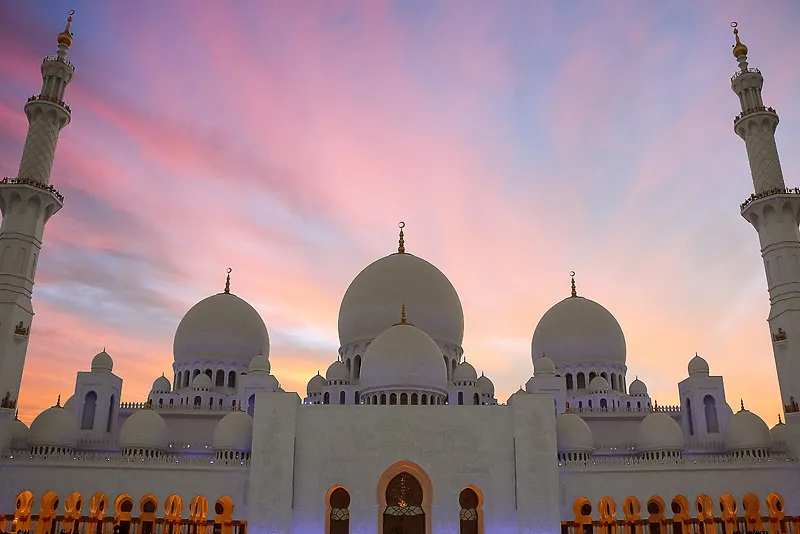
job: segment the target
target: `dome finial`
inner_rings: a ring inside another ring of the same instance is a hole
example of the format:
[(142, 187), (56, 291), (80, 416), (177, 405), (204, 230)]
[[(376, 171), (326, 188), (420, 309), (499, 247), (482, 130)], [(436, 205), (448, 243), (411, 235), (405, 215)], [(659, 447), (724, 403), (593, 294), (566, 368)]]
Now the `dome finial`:
[(571, 294), (572, 298), (577, 296), (575, 278), (575, 271), (570, 271), (571, 281)]
[(778, 424), (783, 424), (780, 412), (778, 415), (778, 420), (779, 420)]
[(64, 31), (58, 35), (57, 39), (58, 45), (64, 45), (68, 47), (72, 45), (73, 40), (73, 36), (70, 31), (70, 28), (72, 20), (72, 16), (75, 12), (75, 10), (70, 10), (68, 16), (67, 23)]
[(747, 55), (748, 51), (748, 47), (741, 42), (738, 33), (738, 22), (731, 22), (731, 26), (735, 37), (735, 43), (733, 46), (733, 56), (737, 59), (741, 56)]
[(415, 326), (412, 324), (407, 322), (407, 320), (406, 307), (404, 301), (401, 306), (401, 317), (400, 322), (392, 326), (404, 325), (413, 326)]
[(741, 411), (744, 411), (745, 409), (744, 402), (743, 404), (743, 399), (740, 399)]
[(61, 399), (61, 394), (59, 394), (57, 400), (56, 408), (57, 407), (61, 407), (61, 403), (60, 405)]
[[(15, 420), (19, 420), (19, 411), (18, 408), (15, 412)], [(780, 416), (779, 414), (779, 418), (780, 420)]]
[(659, 411), (657, 400), (655, 401), (654, 402), (654, 411), (657, 412)]
[(401, 221), (397, 224), (400, 230), (399, 234), (399, 238), (398, 253), (403, 254), (405, 253), (404, 238), (404, 232), (403, 230), (405, 226), (405, 222)]
[(226, 294), (230, 294), (230, 273), (232, 272), (232, 268), (228, 268), (227, 271), (226, 282), (224, 292)]

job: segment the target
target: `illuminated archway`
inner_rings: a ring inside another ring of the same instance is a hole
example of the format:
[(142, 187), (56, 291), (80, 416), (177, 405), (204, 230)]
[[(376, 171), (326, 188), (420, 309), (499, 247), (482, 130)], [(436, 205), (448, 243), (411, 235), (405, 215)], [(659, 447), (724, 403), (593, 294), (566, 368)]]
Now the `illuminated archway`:
[(51, 491), (49, 491), (42, 496), (40, 504), (40, 508), (39, 519), (36, 528), (36, 534), (46, 534), (51, 532), (53, 522), (57, 515), (57, 511), (59, 504), (59, 499), (57, 494)]
[(131, 496), (127, 494), (120, 494), (115, 501), (115, 509), (114, 522), (115, 526), (119, 526), (121, 531), (130, 531), (131, 516), (131, 512), (133, 509), (133, 500)]
[(737, 504), (735, 498), (729, 494), (724, 494), (720, 499), (720, 516), (723, 522), (724, 532), (726, 534), (732, 534), (738, 530), (737, 525)]
[(11, 531), (16, 532), (20, 530), (29, 532), (31, 524), (31, 515), (34, 499), (32, 492), (28, 491), (23, 491), (18, 496), (15, 503), (14, 519), (12, 525)]
[(697, 498), (695, 503), (700, 530), (700, 534), (714, 534), (715, 532), (713, 509), (713, 502), (709, 496), (705, 494), (701, 494)]
[(600, 517), (601, 529), (601, 534), (617, 534), (617, 528), (616, 505), (615, 501), (610, 496), (605, 496), (598, 502), (598, 509)]
[(623, 508), (625, 527), (625, 534), (642, 534), (641, 515), (641, 505), (638, 499), (634, 496), (628, 496), (623, 503)]
[(106, 495), (102, 493), (97, 493), (91, 497), (89, 505), (89, 518), (86, 530), (86, 534), (96, 534), (99, 530), (97, 525), (102, 525), (103, 520), (105, 519), (108, 508), (108, 499)]
[(776, 493), (772, 493), (767, 496), (766, 502), (769, 513), (770, 530), (770, 534), (778, 534), (787, 531), (785, 527), (785, 522), (784, 503), (782, 497)]
[(665, 529), (666, 523), (666, 519), (664, 515), (666, 508), (664, 501), (660, 496), (652, 496), (647, 503), (649, 534), (667, 534)]
[(592, 517), (593, 508), (591, 503), (586, 497), (580, 497), (573, 503), (573, 510), (575, 527), (574, 534), (581, 534), (587, 530), (591, 531), (592, 525)]
[(759, 531), (763, 530), (763, 523), (760, 512), (760, 502), (757, 496), (753, 493), (749, 493), (743, 497), (743, 507), (745, 511), (745, 519), (747, 527), (747, 531)]
[(167, 525), (165, 529), (166, 534), (171, 534), (175, 530), (180, 530), (180, 524), (182, 520), (182, 515), (183, 501), (179, 495), (174, 494), (167, 497), (164, 508), (164, 520)]
[(64, 519), (62, 525), (62, 530), (69, 533), (77, 530), (80, 523), (81, 514), (81, 510), (83, 503), (81, 494), (77, 492), (73, 492), (66, 497), (64, 509), (65, 509)]
[(680, 532), (684, 534), (689, 534), (691, 531), (691, 519), (689, 515), (689, 504), (687, 498), (684, 496), (679, 494), (672, 498), (671, 507), (673, 514), (673, 528), (674, 534), (677, 534), (677, 529), (676, 524), (680, 525)]
[(209, 508), (208, 501), (204, 496), (198, 495), (191, 499), (189, 507), (190, 516), (189, 519), (194, 522), (204, 522), (207, 520), (208, 506)]
[(326, 492), (325, 501), (326, 505), (325, 526), (325, 534), (348, 534), (350, 531), (349, 511), (350, 495), (346, 488), (341, 485), (335, 485)]
[[(412, 462), (406, 461), (400, 461), (387, 468), (378, 481), (376, 499), (378, 503), (378, 534), (384, 534), (384, 516), (389, 506), (387, 498), (387, 491), (391, 482), (399, 475), (404, 473), (411, 476), (419, 485), (421, 489), (421, 504), (417, 506), (422, 510), (424, 517), (424, 530), (425, 534), (432, 534), (431, 525), (431, 507), (433, 500), (433, 487), (430, 479), (425, 471), (418, 465)], [(389, 531), (385, 534), (391, 534)]]
[(153, 534), (155, 529), (156, 515), (158, 504), (156, 497), (152, 494), (146, 494), (140, 501), (139, 509), (140, 507), (140, 529), (138, 530), (139, 534)]
[(220, 525), (219, 530), (220, 534), (232, 534), (232, 528), (234, 504), (231, 498), (227, 496), (221, 496), (216, 502), (214, 508), (215, 514), (214, 523)]
[(482, 493), (475, 485), (469, 485), (462, 490), (459, 496), (459, 501), (460, 509), (459, 520), (460, 534), (484, 534), (483, 509), (484, 498)]

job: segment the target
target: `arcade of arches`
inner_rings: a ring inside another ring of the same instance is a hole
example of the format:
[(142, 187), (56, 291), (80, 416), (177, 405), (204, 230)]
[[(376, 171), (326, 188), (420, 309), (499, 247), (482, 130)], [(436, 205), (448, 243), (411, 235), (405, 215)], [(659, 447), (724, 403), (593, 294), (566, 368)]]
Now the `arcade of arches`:
[(233, 519), (234, 503), (227, 495), (217, 499), (210, 514), (208, 498), (200, 495), (193, 497), (188, 504), (188, 510), (184, 510), (184, 500), (178, 495), (170, 495), (163, 504), (163, 512), (159, 512), (159, 502), (153, 494), (146, 494), (136, 506), (134, 499), (128, 494), (121, 494), (112, 501), (103, 493), (96, 493), (88, 500), (88, 507), (81, 493), (74, 492), (66, 496), (63, 515), (59, 512), (60, 497), (51, 491), (42, 495), (36, 508), (34, 495), (29, 491), (24, 491), (16, 498), (14, 514), (0, 515), (0, 530), (7, 532), (29, 532), (35, 534), (73, 533), (78, 534), (110, 534), (115, 531), (124, 534), (246, 534), (246, 522)]
[(649, 497), (642, 509), (642, 503), (632, 495), (623, 501), (621, 513), (617, 512), (617, 503), (611, 498), (606, 496), (597, 503), (596, 509), (589, 500), (583, 497), (576, 499), (573, 505), (574, 520), (562, 522), (562, 534), (733, 534), (741, 532), (766, 532), (780, 534), (800, 532), (800, 516), (789, 516), (784, 514), (784, 503), (782, 497), (776, 493), (772, 493), (765, 498), (765, 510), (756, 494), (749, 493), (742, 498), (741, 510), (737, 510), (737, 501), (731, 494), (725, 494), (719, 499), (717, 510), (714, 502), (708, 495), (702, 494), (692, 502), (683, 495), (676, 495), (669, 502), (658, 496)]

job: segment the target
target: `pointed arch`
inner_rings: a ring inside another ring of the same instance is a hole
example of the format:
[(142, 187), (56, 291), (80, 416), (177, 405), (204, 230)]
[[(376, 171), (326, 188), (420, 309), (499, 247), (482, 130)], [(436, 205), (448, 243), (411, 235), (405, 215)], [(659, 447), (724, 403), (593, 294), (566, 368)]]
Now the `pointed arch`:
[(83, 504), (83, 500), (81, 494), (77, 492), (73, 492), (67, 496), (64, 506), (64, 517), (61, 530), (70, 533), (77, 529), (81, 516), (81, 511)]
[(464, 488), (459, 495), (460, 514), (459, 515), (459, 534), (484, 534), (484, 523), (483, 508), (484, 498), (480, 489), (473, 485), (469, 485)]
[(641, 513), (641, 505), (638, 499), (634, 496), (628, 496), (623, 503), (623, 509), (625, 528), (626, 534), (642, 534)]
[(82, 407), (81, 418), (81, 430), (93, 430), (98, 397), (96, 392), (92, 390), (86, 393)]
[(11, 530), (15, 532), (20, 530), (29, 532), (31, 524), (31, 517), (34, 500), (32, 492), (25, 490), (18, 495), (15, 503), (14, 522)]
[(745, 511), (745, 519), (747, 527), (747, 531), (759, 531), (763, 530), (763, 523), (760, 512), (760, 502), (757, 496), (752, 493), (748, 493), (743, 498), (743, 507)]
[(204, 496), (197, 495), (191, 499), (189, 507), (189, 514), (190, 512), (189, 520), (195, 522), (206, 521), (209, 506), (208, 501)]
[(666, 529), (666, 519), (664, 515), (666, 510), (665, 502), (660, 496), (652, 496), (647, 502), (648, 522), (650, 534), (667, 534)]
[(687, 534), (691, 532), (691, 519), (689, 515), (690, 510), (688, 500), (684, 495), (680, 494), (674, 497), (671, 502), (671, 507), (673, 514), (673, 530), (674, 534), (677, 534), (680, 527), (680, 533)]
[(56, 517), (59, 504), (59, 497), (55, 492), (49, 491), (42, 496), (40, 503), (40, 508), (39, 519), (36, 526), (36, 534), (48, 534), (52, 529), (52, 524)]
[[(233, 500), (227, 496), (223, 496), (216, 500), (214, 508), (215, 516), (214, 521), (215, 525), (220, 525), (219, 529), (218, 529), (221, 534), (232, 534), (232, 528), (234, 505)], [(214, 531), (217, 531), (216, 526)]]
[(340, 485), (334, 485), (326, 492), (325, 501), (326, 505), (325, 526), (325, 534), (349, 534), (350, 530), (349, 512), (350, 498), (350, 494), (344, 486)]
[(617, 534), (617, 509), (615, 501), (610, 496), (605, 496), (598, 502), (598, 508), (601, 525), (601, 534)]
[(420, 507), (422, 508), (425, 518), (425, 534), (432, 534), (432, 517), (431, 508), (433, 500), (433, 486), (431, 481), (425, 470), (415, 463), (408, 461), (400, 461), (387, 468), (381, 476), (378, 482), (376, 490), (376, 496), (378, 504), (378, 534), (392, 534), (388, 532), (384, 532), (384, 513), (388, 506), (386, 494), (390, 483), (396, 477), (404, 473), (411, 475), (419, 484), (422, 490), (422, 499)]
[(183, 502), (181, 497), (177, 494), (173, 494), (168, 496), (165, 502), (164, 511), (164, 519), (171, 522), (177, 522), (181, 521)]

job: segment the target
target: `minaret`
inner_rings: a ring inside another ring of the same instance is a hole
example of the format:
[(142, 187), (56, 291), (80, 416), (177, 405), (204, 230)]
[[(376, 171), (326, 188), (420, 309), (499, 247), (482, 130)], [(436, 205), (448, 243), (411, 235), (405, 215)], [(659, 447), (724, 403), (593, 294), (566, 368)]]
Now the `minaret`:
[(11, 408), (16, 405), (26, 354), (33, 312), (31, 300), (38, 257), (41, 249), (45, 223), (63, 206), (63, 196), (50, 185), (50, 175), (59, 133), (71, 120), (70, 107), (63, 100), (64, 92), (74, 73), (74, 67), (66, 58), (72, 39), (70, 27), (74, 11), (70, 11), (65, 30), (57, 36), (58, 49), (56, 55), (44, 58), (41, 68), (43, 83), (40, 93), (29, 98), (24, 108), (29, 126), (17, 177), (0, 180), (0, 210), (2, 217), (0, 228), (0, 400), (0, 407)]
[(734, 130), (745, 142), (755, 191), (741, 206), (741, 215), (752, 224), (758, 233), (765, 268), (771, 307), (768, 319), (782, 401), (787, 420), (800, 424), (800, 335), (800, 230), (800, 189), (786, 189), (781, 168), (774, 134), (779, 121), (778, 115), (773, 108), (764, 106), (762, 99), (763, 78), (760, 70), (748, 67), (747, 56), (748, 49), (739, 39), (736, 23), (732, 23), (735, 39), (733, 54), (740, 67), (731, 80), (732, 89), (739, 97), (742, 111), (734, 120)]

